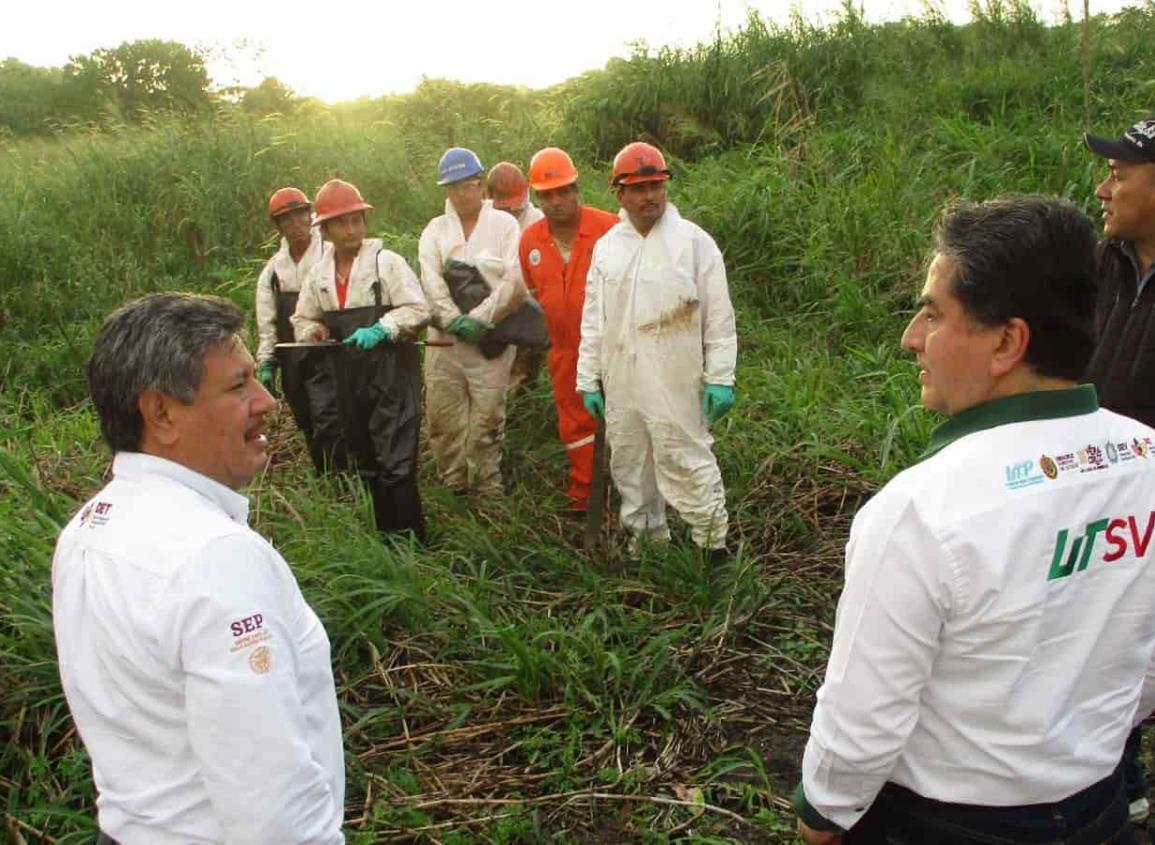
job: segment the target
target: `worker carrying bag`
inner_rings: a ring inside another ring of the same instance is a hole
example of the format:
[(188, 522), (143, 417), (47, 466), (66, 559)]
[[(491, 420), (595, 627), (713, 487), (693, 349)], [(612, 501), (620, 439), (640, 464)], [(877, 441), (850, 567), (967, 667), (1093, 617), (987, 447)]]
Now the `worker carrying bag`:
[[(477, 344), (478, 348), (487, 359), (492, 359), (502, 354), (508, 345), (536, 348), (547, 348), (549, 344), (549, 335), (540, 305), (529, 296), (517, 310), (505, 317)], [(454, 303), (463, 314), (468, 314), (491, 295), (492, 289), (479, 268), (473, 264), (451, 258), (447, 263), (443, 275)]]

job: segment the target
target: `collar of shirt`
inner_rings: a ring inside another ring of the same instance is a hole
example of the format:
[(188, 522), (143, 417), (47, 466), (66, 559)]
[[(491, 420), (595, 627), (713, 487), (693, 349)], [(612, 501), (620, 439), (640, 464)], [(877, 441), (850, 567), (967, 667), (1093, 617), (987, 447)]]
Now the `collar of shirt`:
[(1097, 394), (1093, 385), (1086, 384), (1064, 389), (1026, 392), (986, 402), (955, 414), (933, 431), (927, 448), (922, 455), (921, 460), (930, 457), (951, 443), (969, 434), (1007, 424), (1034, 420), (1051, 419), (1089, 414), (1099, 410)]
[(1135, 273), (1136, 281), (1136, 298), (1141, 293), (1145, 286), (1155, 274), (1155, 264), (1152, 265), (1144, 275), (1141, 271), (1138, 257), (1132, 242), (1120, 242), (1120, 251), (1128, 258), (1131, 263)]
[(654, 224), (647, 235), (643, 236), (634, 226), (625, 208), (619, 208), (618, 217), (626, 224), (625, 230), (636, 238), (640, 239), (664, 232), (674, 226), (682, 219), (679, 211), (672, 202), (668, 201), (662, 215)]
[(126, 480), (141, 480), (151, 476), (157, 476), (190, 488), (217, 506), (232, 520), (241, 524), (247, 524), (249, 507), (248, 498), (210, 478), (175, 462), (150, 454), (135, 452), (117, 452), (114, 458), (113, 471), (116, 478)]
[(591, 237), (595, 239), (599, 238), (605, 231), (598, 228), (598, 223), (596, 217), (591, 211), (596, 210), (593, 206), (582, 205), (579, 214), (579, 221), (576, 229), (574, 239), (576, 241), (578, 237)]

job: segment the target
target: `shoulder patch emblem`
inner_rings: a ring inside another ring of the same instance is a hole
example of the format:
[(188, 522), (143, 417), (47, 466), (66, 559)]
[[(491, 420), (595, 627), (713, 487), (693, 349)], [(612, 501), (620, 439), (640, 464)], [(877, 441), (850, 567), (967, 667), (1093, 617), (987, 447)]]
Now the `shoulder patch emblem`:
[(249, 664), (253, 672), (257, 674), (266, 674), (270, 672), (271, 668), (271, 650), (266, 646), (260, 646), (252, 652), (249, 658)]
[(540, 265), (542, 258), (540, 250), (537, 248), (533, 248), (528, 255), (528, 260), (531, 265), (536, 267)]

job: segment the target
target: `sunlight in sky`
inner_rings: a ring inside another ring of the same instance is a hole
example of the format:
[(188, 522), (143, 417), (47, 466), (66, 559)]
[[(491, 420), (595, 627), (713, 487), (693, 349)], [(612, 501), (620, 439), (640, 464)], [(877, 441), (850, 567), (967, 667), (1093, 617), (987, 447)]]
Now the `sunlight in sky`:
[[(809, 22), (831, 22), (842, 5), (834, 0), (806, 0), (801, 5), (784, 0), (651, 0), (585, 0), (563, 14), (561, 5), (523, 0), (497, 0), (489, 3), (431, 2), (370, 2), (351, 0), (337, 5), (273, 3), (268, 0), (204, 0), (194, 5), (138, 0), (111, 0), (98, 4), (72, 1), (22, 4), (18, 15), (8, 15), (0, 32), (0, 58), (12, 57), (37, 66), (63, 65), (70, 56), (143, 38), (174, 40), (209, 51), (209, 69), (216, 85), (255, 85), (267, 76), (275, 76), (295, 91), (330, 101), (411, 91), (423, 76), (543, 87), (603, 66), (612, 56), (628, 56), (631, 42), (643, 40), (651, 46), (690, 46), (710, 39), (719, 24), (725, 32), (742, 26), (751, 8), (767, 19), (785, 24), (795, 6)], [(921, 14), (923, 0), (853, 0), (871, 21)], [(932, 0), (951, 20), (968, 21), (967, 0)], [(1057, 20), (1063, 0), (1034, 0), (1033, 6), (1044, 21)], [(1091, 12), (1113, 12), (1128, 4), (1121, 0), (1091, 0)], [(1070, 13), (1078, 19), (1082, 14), (1082, 0), (1073, 0)]]

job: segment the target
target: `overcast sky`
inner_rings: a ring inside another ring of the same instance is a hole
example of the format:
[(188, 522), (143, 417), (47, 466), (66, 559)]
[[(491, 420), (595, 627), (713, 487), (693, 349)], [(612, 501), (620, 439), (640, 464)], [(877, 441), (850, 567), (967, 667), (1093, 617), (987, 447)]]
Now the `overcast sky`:
[[(304, 4), (288, 0), (202, 0), (182, 3), (151, 0), (58, 1), (32, 0), (8, 9), (0, 26), (0, 58), (13, 57), (38, 66), (63, 65), (71, 56), (145, 37), (173, 40), (212, 51), (209, 69), (217, 85), (255, 85), (265, 76), (275, 76), (296, 91), (330, 101), (411, 91), (423, 76), (544, 87), (603, 65), (610, 57), (629, 55), (629, 43), (642, 39), (651, 45), (689, 46), (710, 39), (719, 23), (724, 31), (740, 27), (752, 8), (767, 19), (785, 23), (795, 5), (809, 22), (830, 22), (841, 5), (833, 0), (577, 0), (571, 3), (512, 0), (467, 3), (442, 0), (349, 0)], [(894, 19), (921, 12), (921, 0), (856, 0), (870, 20)], [(967, 0), (935, 0), (953, 20), (968, 21)], [(1057, 20), (1063, 0), (1032, 0), (1042, 20)], [(1092, 12), (1113, 12), (1128, 4), (1123, 0), (1091, 0)], [(1071, 13), (1080, 18), (1083, 0), (1073, 0)]]

